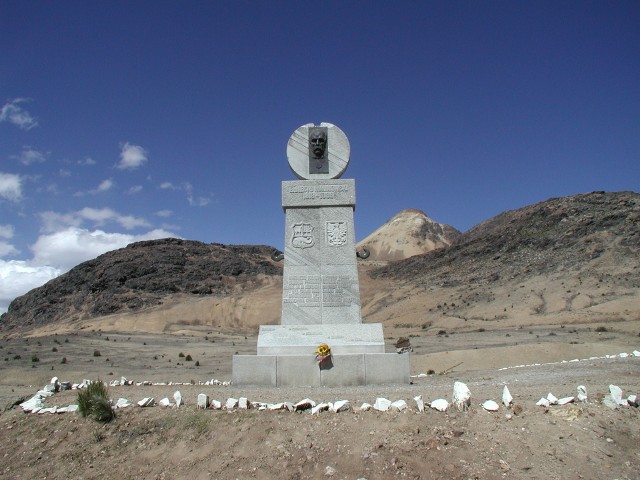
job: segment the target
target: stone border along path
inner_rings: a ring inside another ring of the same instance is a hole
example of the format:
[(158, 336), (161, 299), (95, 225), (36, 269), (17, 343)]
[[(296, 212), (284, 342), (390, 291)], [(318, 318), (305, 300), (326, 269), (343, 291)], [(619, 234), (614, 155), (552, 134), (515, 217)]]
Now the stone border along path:
[[(318, 404), (313, 400), (306, 398), (296, 403), (286, 401), (277, 403), (253, 402), (244, 397), (236, 398), (230, 397), (223, 403), (217, 400), (209, 400), (208, 394), (200, 393), (197, 398), (197, 407), (202, 409), (227, 410), (247, 410), (251, 408), (261, 411), (268, 410), (287, 410), (291, 412), (309, 410), (313, 415), (327, 410), (336, 413), (352, 409), (356, 412), (374, 410), (383, 412), (388, 411), (402, 412), (409, 409), (405, 400), (392, 401), (382, 397), (377, 398), (373, 405), (364, 402), (359, 408), (352, 408), (348, 400), (339, 400), (335, 402), (323, 402)], [(63, 407), (44, 407), (42, 401), (60, 391), (83, 389), (92, 382), (85, 379), (82, 383), (60, 382), (58, 377), (53, 377), (50, 383), (37, 392), (32, 398), (20, 404), (24, 412), (37, 414), (70, 413), (78, 411), (78, 405), (74, 404)], [(603, 405), (613, 409), (623, 406), (638, 407), (640, 398), (636, 395), (629, 395), (626, 399), (622, 398), (622, 391), (618, 386), (610, 385), (609, 392), (602, 401)], [(466, 384), (456, 381), (453, 387), (452, 404), (458, 411), (467, 411), (471, 405), (471, 393)], [(621, 359), (640, 356), (640, 351), (634, 350), (631, 354), (625, 353), (550, 363), (523, 365), (501, 368), (496, 371), (527, 367), (564, 364), (601, 359)], [(136, 382), (123, 378), (104, 383), (108, 386), (166, 386), (195, 385), (189, 382), (152, 382), (148, 381)], [(559, 399), (549, 392), (547, 396), (540, 399), (536, 404), (545, 408), (555, 405), (564, 405), (575, 402), (575, 397), (566, 397)], [(184, 403), (179, 390), (174, 393), (175, 404), (165, 397), (157, 403), (162, 407), (178, 408)], [(428, 407), (445, 413), (450, 407), (448, 400), (439, 398), (429, 402)], [(505, 408), (511, 408), (513, 399), (506, 384), (503, 389), (502, 402)], [(483, 409), (490, 412), (499, 411), (498, 403), (489, 399), (480, 404)], [(204, 386), (231, 386), (231, 382), (212, 379), (198, 384)], [(421, 394), (413, 398), (417, 413), (424, 412), (425, 403)], [(140, 407), (151, 407), (156, 405), (154, 397), (146, 397), (136, 403)], [(580, 384), (577, 388), (578, 401), (588, 402), (586, 388)], [(114, 405), (115, 409), (130, 407), (134, 404), (124, 398), (120, 398)], [(423, 373), (411, 377), (416, 378), (429, 376)]]

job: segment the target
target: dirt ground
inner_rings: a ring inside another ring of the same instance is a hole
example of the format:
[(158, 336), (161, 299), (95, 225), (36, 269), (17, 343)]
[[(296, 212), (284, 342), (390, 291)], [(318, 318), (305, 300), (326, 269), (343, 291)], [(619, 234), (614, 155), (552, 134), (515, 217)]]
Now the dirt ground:
[[(31, 396), (54, 376), (72, 382), (100, 378), (108, 382), (123, 376), (135, 381), (197, 383), (193, 385), (170, 385), (109, 387), (111, 398), (124, 397), (135, 403), (144, 397), (169, 398), (179, 389), (186, 403), (179, 409), (154, 407), (119, 409), (116, 420), (104, 425), (76, 414), (26, 414), (16, 407), (0, 413), (0, 478), (96, 479), (107, 478), (140, 479), (332, 478), (341, 479), (429, 478), (640, 479), (640, 409), (629, 407), (612, 410), (600, 403), (612, 383), (622, 388), (625, 395), (640, 393), (640, 357), (600, 359), (505, 369), (500, 368), (524, 364), (566, 361), (640, 350), (640, 338), (624, 329), (595, 332), (595, 326), (568, 327), (548, 326), (517, 329), (433, 335), (399, 328), (389, 332), (388, 343), (398, 336), (410, 336), (413, 347), (412, 375), (434, 370), (435, 374), (413, 379), (412, 385), (315, 389), (200, 386), (197, 382), (231, 379), (231, 354), (255, 352), (256, 336), (230, 331), (224, 333), (193, 329), (165, 334), (97, 332), (6, 338), (0, 340), (0, 407)], [(309, 397), (317, 402), (347, 399), (353, 408), (346, 412), (312, 415), (308, 412), (196, 410), (196, 398), (200, 392), (223, 402), (228, 398), (244, 396), (255, 402), (297, 401)], [(426, 403), (438, 398), (451, 399), (453, 382), (464, 381), (472, 391), (472, 406), (467, 412), (416, 411), (414, 397), (421, 394)], [(574, 396), (580, 384), (587, 386), (589, 402), (542, 408), (534, 404), (550, 392), (557, 397)], [(410, 408), (402, 412), (356, 411), (363, 401), (373, 404), (377, 397), (406, 401)], [(490, 414), (479, 405), (489, 398), (500, 403), (503, 386), (507, 384), (517, 406)], [(47, 399), (46, 406), (75, 404), (76, 391), (67, 391)]]

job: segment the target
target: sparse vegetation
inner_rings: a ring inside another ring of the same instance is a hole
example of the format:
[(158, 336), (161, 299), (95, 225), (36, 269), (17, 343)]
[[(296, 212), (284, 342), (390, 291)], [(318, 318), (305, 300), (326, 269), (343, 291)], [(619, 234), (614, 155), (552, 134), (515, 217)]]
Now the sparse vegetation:
[(184, 358), (185, 356), (183, 352), (180, 352), (178, 355), (179, 358)]
[(608, 329), (607, 328), (603, 326), (600, 326), (596, 328), (595, 331), (599, 333), (604, 333), (608, 331)]
[(40, 360), (38, 356), (34, 354), (33, 356), (32, 354), (31, 361), (35, 363), (35, 362), (39, 362)]
[(61, 360), (61, 364), (66, 364), (67, 362), (67, 358), (65, 357), (64, 356)]
[(115, 418), (115, 413), (109, 399), (107, 387), (99, 379), (87, 385), (84, 389), (79, 390), (77, 398), (80, 414), (84, 417), (89, 416), (100, 422), (109, 422)]
[(93, 356), (96, 357), (100, 357), (101, 355), (100, 351), (96, 349), (95, 351), (94, 349)]
[(187, 354), (185, 358), (186, 361), (192, 361), (192, 358), (190, 354)]

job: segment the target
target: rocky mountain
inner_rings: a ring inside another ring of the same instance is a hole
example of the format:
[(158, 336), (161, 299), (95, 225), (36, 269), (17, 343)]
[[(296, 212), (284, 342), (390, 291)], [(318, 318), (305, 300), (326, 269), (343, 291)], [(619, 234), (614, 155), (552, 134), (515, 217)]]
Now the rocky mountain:
[(20, 326), (33, 327), (62, 321), (69, 322), (116, 314), (134, 312), (173, 303), (172, 298), (243, 295), (261, 285), (261, 277), (282, 276), (282, 266), (272, 261), (269, 256), (274, 249), (264, 246), (230, 246), (169, 238), (135, 243), (123, 248), (109, 252), (89, 261), (80, 264), (68, 272), (14, 300), (10, 305), (7, 313), (2, 315), (0, 325), (5, 328)]
[(563, 271), (604, 270), (614, 266), (625, 266), (631, 270), (640, 268), (640, 195), (633, 192), (608, 193), (594, 192), (584, 194), (552, 199), (519, 209), (505, 212), (474, 227), (460, 236), (451, 247), (389, 264), (372, 272), (373, 277), (387, 277), (441, 285), (458, 285), (462, 283), (508, 281), (523, 277)]
[(461, 234), (458, 230), (448, 225), (437, 223), (420, 210), (408, 209), (400, 212), (364, 239), (358, 245), (359, 250), (365, 247), (370, 251), (372, 260), (390, 261), (399, 260), (449, 246), (459, 238)]
[[(503, 213), (476, 226), (462, 234), (445, 225), (437, 224), (417, 210), (404, 210), (360, 243), (373, 251), (369, 260), (359, 261), (363, 321), (384, 323), (386, 327), (416, 328), (418, 332), (500, 328), (520, 328), (524, 325), (631, 320), (631, 329), (640, 319), (640, 194), (632, 192), (596, 192), (549, 200)], [(82, 328), (124, 331), (174, 332), (186, 328), (227, 328), (256, 331), (258, 325), (279, 322), (282, 285), (282, 263), (271, 261), (272, 248), (265, 246), (229, 246), (171, 239), (135, 243), (87, 262), (13, 301), (0, 321), (2, 331), (25, 327), (47, 327), (49, 332)], [(410, 256), (401, 260), (382, 262), (379, 257)], [(438, 247), (430, 251), (409, 256), (414, 249)]]

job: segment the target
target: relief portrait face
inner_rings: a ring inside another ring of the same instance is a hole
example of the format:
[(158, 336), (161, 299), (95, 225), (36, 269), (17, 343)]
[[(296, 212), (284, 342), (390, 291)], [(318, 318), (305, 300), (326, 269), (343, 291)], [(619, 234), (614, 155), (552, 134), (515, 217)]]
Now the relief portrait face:
[(311, 129), (309, 136), (309, 146), (310, 152), (313, 157), (317, 159), (324, 159), (327, 143), (327, 135), (326, 131), (318, 129)]

